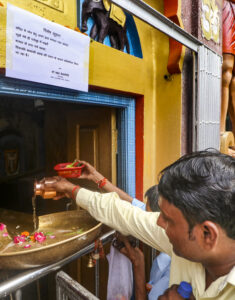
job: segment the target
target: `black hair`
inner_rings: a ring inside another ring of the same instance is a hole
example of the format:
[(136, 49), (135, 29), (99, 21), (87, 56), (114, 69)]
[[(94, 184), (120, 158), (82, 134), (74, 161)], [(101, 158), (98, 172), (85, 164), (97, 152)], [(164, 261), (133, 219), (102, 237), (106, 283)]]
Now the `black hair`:
[(159, 196), (158, 189), (158, 185), (155, 185), (151, 187), (146, 191), (144, 196), (146, 197), (149, 203), (149, 205), (152, 211), (154, 212), (159, 211), (158, 200)]
[(235, 159), (228, 155), (223, 154), (213, 149), (197, 152), (183, 156), (175, 162), (161, 171), (161, 176), (158, 187), (159, 193), (162, 196), (170, 203), (180, 209), (188, 223), (190, 231), (195, 224), (199, 224), (207, 220), (214, 222), (221, 226), (226, 232), (229, 238), (235, 239)]

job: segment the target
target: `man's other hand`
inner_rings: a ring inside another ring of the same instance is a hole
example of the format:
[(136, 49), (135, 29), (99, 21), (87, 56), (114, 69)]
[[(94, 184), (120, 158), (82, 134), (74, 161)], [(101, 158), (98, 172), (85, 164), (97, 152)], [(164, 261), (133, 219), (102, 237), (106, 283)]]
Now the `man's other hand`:
[[(171, 287), (166, 290), (164, 294), (159, 297), (158, 296), (158, 300), (184, 300), (184, 299), (177, 291), (178, 285), (172, 285)], [(196, 300), (194, 296), (193, 297), (192, 293), (189, 299), (190, 300)]]
[[(117, 239), (118, 241), (116, 245), (115, 246), (120, 252), (130, 259), (134, 267), (139, 267), (140, 265), (144, 265), (144, 255), (142, 251), (137, 247), (133, 247), (131, 244), (129, 238), (119, 233), (117, 233)], [(122, 244), (122, 247), (119, 247), (120, 243)]]
[[(100, 179), (99, 177), (103, 178), (103, 176), (98, 172), (97, 171), (94, 167), (87, 162), (82, 160), (77, 161), (85, 166), (84, 167), (82, 170), (82, 172), (79, 178), (82, 179), (86, 179), (95, 181)], [(98, 178), (95, 177), (99, 176), (98, 177)]]

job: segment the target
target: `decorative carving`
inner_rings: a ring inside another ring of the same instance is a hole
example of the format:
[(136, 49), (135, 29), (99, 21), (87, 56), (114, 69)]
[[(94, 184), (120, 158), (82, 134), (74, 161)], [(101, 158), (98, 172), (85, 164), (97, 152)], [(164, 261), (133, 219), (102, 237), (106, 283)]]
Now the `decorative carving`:
[(64, 0), (34, 0), (36, 1), (44, 4), (50, 7), (59, 11), (64, 12)]
[(19, 172), (19, 152), (17, 148), (16, 149), (4, 150), (5, 169), (5, 172), (7, 176), (17, 175)]
[[(103, 2), (102, 0), (84, 0), (82, 7), (82, 27), (80, 31), (85, 32), (88, 30), (87, 21), (89, 17), (93, 17), (94, 23), (91, 29), (90, 36), (92, 39), (96, 40), (102, 44), (106, 36), (109, 36), (111, 45), (111, 47), (115, 48), (119, 50), (123, 51), (125, 46), (128, 53), (130, 53), (129, 44), (126, 33), (126, 25), (122, 26), (118, 24), (117, 20), (114, 22), (115, 13), (111, 19), (110, 14), (113, 12), (112, 5), (110, 11), (107, 11), (103, 3), (107, 4), (107, 1)], [(118, 17), (115, 18), (118, 19)], [(122, 22), (122, 20), (119, 21)]]
[(225, 133), (221, 134), (220, 141), (220, 151), (225, 154), (231, 154), (231, 148), (234, 147), (234, 137), (232, 133), (233, 132), (223, 132)]
[(219, 43), (220, 23), (220, 19), (218, 6), (216, 4), (215, 0), (202, 0), (202, 12), (201, 17), (202, 35), (208, 40), (213, 40), (217, 43)]

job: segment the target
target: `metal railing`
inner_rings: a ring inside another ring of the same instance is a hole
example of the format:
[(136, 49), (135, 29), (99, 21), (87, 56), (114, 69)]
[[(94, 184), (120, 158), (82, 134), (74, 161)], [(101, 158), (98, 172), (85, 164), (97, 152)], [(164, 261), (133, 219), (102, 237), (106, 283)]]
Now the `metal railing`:
[[(45, 276), (50, 273), (54, 271), (58, 271), (65, 265), (93, 251), (95, 244), (94, 242), (76, 253), (57, 262), (43, 267), (32, 269), (33, 270), (24, 271), (8, 279), (0, 284), (0, 298), (6, 297), (8, 295), (27, 285), (40, 278)], [(115, 231), (113, 230), (105, 234), (100, 237), (102, 244), (105, 244), (112, 241)], [(98, 280), (98, 276), (96, 276), (96, 280)]]
[(99, 300), (98, 298), (91, 293), (89, 291), (76, 281), (72, 279), (69, 275), (62, 271), (61, 271), (56, 274), (56, 299), (59, 300)]

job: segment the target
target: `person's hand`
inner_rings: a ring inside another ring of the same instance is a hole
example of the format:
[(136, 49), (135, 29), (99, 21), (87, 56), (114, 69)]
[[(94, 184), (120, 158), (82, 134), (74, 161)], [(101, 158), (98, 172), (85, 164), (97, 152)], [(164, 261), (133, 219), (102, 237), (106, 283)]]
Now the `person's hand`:
[(54, 177), (49, 178), (48, 182), (46, 186), (46, 189), (52, 189), (56, 191), (57, 193), (56, 197), (52, 198), (55, 200), (57, 200), (65, 197), (70, 198), (71, 198), (73, 189), (74, 189), (75, 185), (70, 182), (66, 179), (62, 177), (58, 176), (54, 176)]
[(106, 178), (100, 173), (91, 165), (87, 162), (82, 160), (78, 160), (79, 163), (84, 164), (84, 167), (80, 176), (79, 179), (87, 179), (92, 181), (98, 185), (98, 188), (102, 188), (104, 191), (109, 192), (116, 192), (120, 198), (121, 199), (126, 201), (132, 203), (133, 199), (132, 197), (122, 190), (116, 186), (114, 185)]
[[(133, 247), (128, 239), (129, 238), (121, 234), (118, 234), (118, 240), (116, 248), (123, 254), (130, 259), (134, 267), (138, 267), (140, 264), (144, 264), (144, 255), (142, 251), (137, 247)], [(121, 248), (119, 247), (120, 243), (123, 245)]]
[(82, 160), (79, 160), (79, 163), (84, 164), (85, 167), (82, 170), (82, 172), (79, 178), (82, 179), (86, 179), (91, 180), (95, 182), (103, 178), (105, 176), (103, 176), (91, 165), (87, 162)]
[[(185, 299), (177, 292), (178, 285), (174, 284), (176, 285), (173, 285), (165, 291), (165, 293), (159, 297), (158, 296), (158, 300), (181, 300)], [(195, 300), (195, 298), (192, 293), (190, 297), (190, 298), (187, 299), (191, 300)]]
[(138, 300), (146, 300), (147, 298), (146, 290), (145, 285), (146, 281), (145, 276), (145, 266), (144, 255), (142, 251), (137, 247), (135, 246), (133, 247), (130, 240), (131, 236), (126, 237), (118, 233), (118, 241), (119, 245), (122, 244), (122, 248), (118, 247), (116, 248), (131, 261), (133, 266), (133, 272), (135, 283), (135, 299)]

